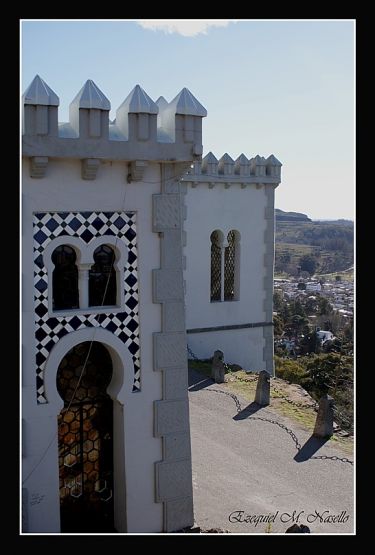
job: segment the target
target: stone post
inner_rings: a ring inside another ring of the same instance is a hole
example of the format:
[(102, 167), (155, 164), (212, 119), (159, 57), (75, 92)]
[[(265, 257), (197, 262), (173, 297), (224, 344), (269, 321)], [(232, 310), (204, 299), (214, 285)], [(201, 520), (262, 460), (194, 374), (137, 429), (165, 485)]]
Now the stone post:
[(263, 370), (259, 373), (255, 397), (255, 403), (261, 406), (268, 406), (270, 403), (270, 375), (267, 371)]
[(212, 365), (211, 376), (215, 381), (215, 383), (225, 383), (225, 370), (224, 366), (223, 359), (224, 356), (222, 351), (218, 350), (215, 350)]
[(314, 437), (321, 438), (329, 437), (333, 435), (333, 412), (334, 402), (333, 398), (326, 394), (319, 400), (319, 406), (314, 429), (313, 434)]

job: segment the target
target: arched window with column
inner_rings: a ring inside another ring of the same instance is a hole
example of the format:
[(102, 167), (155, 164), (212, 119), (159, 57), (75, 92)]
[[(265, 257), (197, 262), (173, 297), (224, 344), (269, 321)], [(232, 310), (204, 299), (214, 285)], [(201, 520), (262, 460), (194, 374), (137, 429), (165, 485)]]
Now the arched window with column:
[(71, 246), (65, 245), (60, 245), (52, 253), (52, 260), (54, 267), (52, 278), (52, 298), (53, 310), (75, 309), (79, 307), (78, 271), (76, 263), (76, 252)]
[(117, 299), (117, 293), (116, 272), (114, 268), (115, 256), (115, 252), (110, 246), (103, 244), (96, 249), (93, 254), (94, 262), (89, 272), (89, 306), (115, 306)]

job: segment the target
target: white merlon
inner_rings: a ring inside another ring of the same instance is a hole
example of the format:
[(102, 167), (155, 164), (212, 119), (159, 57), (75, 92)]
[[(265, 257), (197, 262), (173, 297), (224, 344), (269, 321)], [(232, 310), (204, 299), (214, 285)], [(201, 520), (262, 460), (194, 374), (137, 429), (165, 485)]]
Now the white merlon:
[(79, 137), (90, 138), (108, 138), (109, 116), (109, 111), (111, 106), (109, 101), (92, 80), (87, 80), (83, 87), (82, 87), (69, 106), (69, 113), (70, 125), (74, 131)]
[(47, 136), (47, 135), (55, 137), (58, 135), (58, 114), (59, 98), (51, 88), (38, 76), (37, 74), (23, 96), (23, 134), (26, 135)]
[(159, 112), (165, 109), (168, 105), (168, 103), (166, 99), (162, 96), (161, 96), (157, 99), (156, 104), (159, 108)]
[(118, 112), (122, 113), (123, 111), (129, 113), (137, 113), (158, 114), (159, 109), (157, 105), (138, 84), (137, 84), (129, 94), (124, 101), (119, 107), (116, 113), (116, 120), (118, 117)]
[(95, 109), (108, 111), (111, 109), (111, 105), (109, 101), (106, 96), (102, 93), (95, 83), (91, 80), (87, 80), (84, 85), (73, 100), (70, 105), (70, 107), (74, 106), (79, 109)]
[(237, 175), (244, 176), (248, 176), (250, 173), (250, 166), (249, 161), (246, 156), (242, 153), (235, 161), (234, 173)]
[(238, 183), (244, 189), (248, 185), (255, 184), (258, 190), (262, 185), (269, 184), (277, 186), (281, 180), (281, 164), (274, 155), (270, 155), (267, 159), (259, 155), (255, 156), (254, 158), (248, 159), (243, 153), (234, 161), (227, 152), (218, 160), (211, 151), (202, 160), (202, 162), (194, 162), (193, 166), (183, 178), (184, 183), (190, 184), (195, 188), (198, 183), (206, 183), (211, 190), (215, 184), (222, 184), (226, 188), (233, 184)]
[(265, 158), (258, 155), (255, 156), (255, 157), (250, 160), (250, 166), (251, 174), (257, 176), (261, 177), (266, 175), (266, 160)]
[(200, 156), (202, 153), (202, 146), (199, 138), (202, 133), (202, 125), (201, 118), (207, 116), (207, 111), (192, 94), (187, 88), (183, 88), (177, 96), (167, 105), (163, 102), (159, 102), (160, 116), (158, 125), (164, 133), (174, 141), (181, 141), (187, 143), (193, 143), (193, 154)]
[(266, 163), (266, 174), (272, 176), (281, 178), (281, 167), (282, 165), (280, 161), (272, 154), (267, 158)]
[(59, 98), (53, 90), (41, 79), (39, 75), (36, 75), (32, 82), (26, 90), (23, 96), (23, 105), (34, 105), (55, 106), (59, 106)]
[(202, 160), (202, 166), (201, 166), (203, 175), (204, 174), (211, 175), (217, 175), (218, 169), (218, 161), (216, 157), (214, 156), (212, 152), (209, 152)]
[(226, 153), (220, 158), (218, 165), (218, 170), (220, 174), (225, 175), (233, 175), (234, 165), (235, 164), (233, 159)]
[(116, 124), (119, 129), (128, 140), (143, 141), (152, 140), (157, 141), (157, 116), (159, 109), (157, 105), (138, 84), (136, 85), (124, 101), (116, 111)]
[[(109, 116), (111, 105), (109, 100), (91, 79), (87, 81), (69, 105), (69, 122), (58, 122), (58, 112), (59, 98), (40, 77), (36, 76), (23, 96), (23, 134), (30, 138), (24, 148), (25, 156), (47, 156), (51, 158), (64, 158), (69, 157), (83, 159), (91, 158), (113, 160), (143, 160), (147, 158), (155, 160), (200, 160), (202, 155), (202, 119), (207, 113), (205, 109), (186, 87), (170, 103), (161, 95), (156, 104), (140, 86), (136, 85), (116, 111), (116, 118), (110, 123)], [(36, 140), (37, 136), (44, 136), (42, 144)], [(87, 143), (85, 139), (95, 139), (95, 142)], [(178, 155), (176, 156), (176, 145), (178, 145)], [(54, 140), (46, 140), (51, 136)]]
[(282, 166), (282, 163), (272, 154), (267, 158), (266, 163), (267, 161), (267, 165)]
[(156, 102), (157, 107), (158, 105), (159, 112), (157, 118), (157, 135), (158, 141), (165, 142), (171, 142), (171, 137), (169, 137), (168, 133), (163, 129), (162, 124), (162, 118), (161, 113), (168, 107), (168, 103), (166, 99), (162, 96), (160, 96)]
[(196, 116), (203, 117), (207, 117), (207, 111), (192, 94), (187, 88), (183, 88), (179, 94), (170, 102), (169, 107), (171, 108), (175, 108), (175, 114)]

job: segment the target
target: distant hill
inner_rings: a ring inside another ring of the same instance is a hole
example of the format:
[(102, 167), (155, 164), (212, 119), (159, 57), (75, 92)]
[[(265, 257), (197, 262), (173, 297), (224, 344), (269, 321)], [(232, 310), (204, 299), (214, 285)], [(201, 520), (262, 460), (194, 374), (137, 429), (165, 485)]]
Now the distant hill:
[(311, 220), (306, 214), (294, 212), (287, 212), (283, 211), (280, 209), (275, 209), (276, 221), (306, 221), (304, 222), (311, 221)]
[(276, 238), (275, 271), (293, 275), (297, 275), (301, 257), (308, 255), (313, 257), (317, 265), (317, 273), (326, 273), (342, 271), (353, 265), (353, 253), (354, 225), (352, 221), (343, 219), (337, 220), (312, 220), (305, 214), (293, 212), (285, 212), (276, 208)]

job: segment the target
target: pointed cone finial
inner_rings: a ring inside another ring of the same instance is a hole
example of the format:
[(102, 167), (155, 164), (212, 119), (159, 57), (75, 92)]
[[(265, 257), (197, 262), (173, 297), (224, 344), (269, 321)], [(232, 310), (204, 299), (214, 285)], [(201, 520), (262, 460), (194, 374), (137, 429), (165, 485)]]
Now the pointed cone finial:
[(164, 110), (168, 105), (168, 103), (166, 99), (162, 96), (161, 96), (157, 99), (156, 103), (159, 109), (159, 112)]
[(104, 111), (108, 111), (112, 108), (110, 102), (93, 81), (88, 79), (71, 103), (71, 107), (75, 105), (79, 108), (94, 109), (99, 109)]
[(235, 162), (240, 165), (244, 165), (248, 164), (249, 161), (245, 155), (242, 152), (238, 158), (237, 158)]
[(220, 158), (219, 162), (231, 164), (234, 164), (234, 160), (230, 157), (228, 153), (226, 153)]
[(276, 166), (282, 166), (281, 162), (272, 154), (266, 159), (267, 163)]
[(29, 86), (26, 90), (23, 96), (23, 104), (36, 105), (59, 106), (59, 98), (53, 90), (43, 81), (39, 75), (36, 75), (33, 80)]
[(183, 88), (179, 94), (170, 102), (170, 107), (175, 107), (175, 113), (183, 115), (190, 115), (202, 117), (207, 117), (207, 110), (200, 103), (192, 94), (187, 88)]
[(124, 110), (130, 113), (139, 113), (158, 114), (159, 109), (157, 104), (153, 101), (141, 87), (137, 84), (117, 110)]
[(211, 163), (218, 163), (218, 161), (217, 159), (211, 151), (203, 158), (202, 162)]

